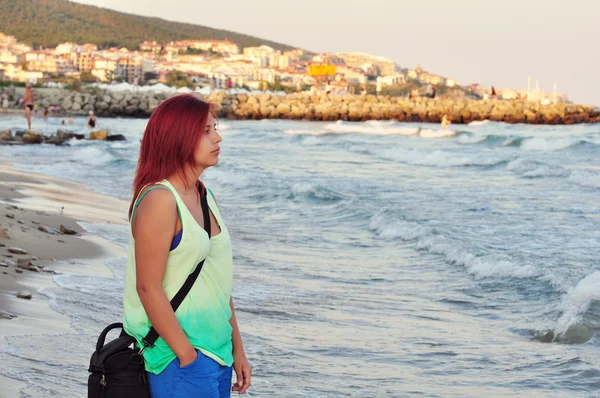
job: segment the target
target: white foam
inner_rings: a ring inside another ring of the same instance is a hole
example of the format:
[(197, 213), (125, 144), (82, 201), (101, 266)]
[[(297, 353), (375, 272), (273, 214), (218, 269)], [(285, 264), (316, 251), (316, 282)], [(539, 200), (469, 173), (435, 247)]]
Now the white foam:
[(110, 145), (111, 148), (120, 149), (124, 149), (136, 147), (138, 144), (138, 143), (131, 141), (127, 141), (129, 142), (111, 142)]
[(498, 277), (504, 277), (520, 279), (529, 278), (540, 276), (539, 270), (532, 266), (514, 264), (511, 260), (497, 257), (492, 255), (484, 256), (476, 256), (462, 248), (461, 245), (448, 238), (439, 235), (424, 238), (419, 240), (417, 244), (418, 249), (426, 251), (444, 256), (449, 263), (463, 266), (472, 275), (477, 278)]
[(336, 133), (340, 134), (345, 133), (353, 133), (379, 135), (399, 135), (408, 136), (417, 134), (419, 130), (418, 128), (400, 127), (393, 123), (386, 122), (372, 123), (367, 122), (363, 123), (345, 123), (338, 121), (338, 122), (325, 125), (324, 129), (330, 133)]
[(75, 146), (88, 145), (89, 143), (89, 141), (83, 140), (79, 140), (75, 138), (72, 138), (64, 142), (70, 146)]
[(570, 173), (569, 171), (559, 166), (541, 165), (536, 168), (532, 170), (524, 172), (521, 176), (528, 178), (551, 177), (567, 177)]
[(369, 120), (371, 121), (367, 121), (364, 123), (369, 125), (376, 126), (390, 126), (396, 124), (396, 121), (392, 120), (382, 120), (384, 121), (378, 120)]
[(469, 166), (486, 166), (493, 165), (506, 160), (505, 158), (501, 158), (497, 155), (488, 154), (488, 156), (478, 155), (474, 156), (470, 155), (456, 155), (449, 152), (438, 150), (431, 152), (423, 152), (415, 150), (408, 150), (400, 147), (398, 148), (391, 148), (380, 152), (380, 156), (386, 159), (399, 161), (405, 163), (417, 165), (444, 167)]
[(219, 123), (218, 128), (218, 130), (223, 131), (227, 130), (231, 127), (229, 126), (230, 125), (224, 124)]
[(523, 158), (516, 158), (518, 159), (511, 160), (506, 166), (507, 170), (518, 172), (521, 171), (525, 171), (533, 169), (536, 165), (535, 163), (529, 160), (527, 160)]
[(310, 183), (304, 182), (300, 183), (294, 183), (291, 188), (293, 193), (296, 194), (304, 194), (308, 193), (313, 192), (315, 191), (315, 187)]
[(529, 138), (522, 141), (520, 145), (520, 149), (531, 151), (552, 151), (564, 149), (568, 148), (578, 143), (580, 140), (568, 137), (564, 138), (543, 138), (537, 137), (535, 138)]
[(555, 334), (558, 335), (566, 333), (571, 326), (581, 322), (583, 315), (587, 310), (592, 302), (600, 300), (600, 271), (595, 271), (582, 279), (571, 289), (565, 294), (559, 307), (562, 312), (562, 316), (558, 319)]
[(446, 129), (436, 130), (427, 129), (423, 129), (419, 131), (419, 136), (423, 138), (443, 138), (452, 137), (456, 135), (456, 131)]
[(306, 136), (308, 137), (304, 137), (301, 142), (303, 144), (301, 145), (311, 146), (315, 146), (319, 145), (323, 143), (323, 139), (315, 136)]
[(284, 131), (284, 134), (291, 135), (302, 135), (317, 136), (322, 135), (329, 134), (329, 132), (320, 130), (303, 130), (289, 129)]
[(78, 162), (96, 166), (105, 165), (113, 161), (116, 158), (109, 153), (104, 151), (99, 148), (90, 146), (79, 149), (72, 154), (72, 159)]
[(469, 123), (468, 122), (468, 126), (480, 126), (488, 124), (491, 121), (487, 120), (482, 120), (484, 121), (473, 121)]
[(589, 171), (583, 170), (578, 170), (572, 172), (568, 179), (569, 182), (583, 187), (600, 188), (600, 174)]
[(460, 144), (475, 144), (484, 141), (487, 137), (488, 136), (476, 135), (461, 134), (461, 135), (457, 137), (457, 142)]
[(408, 241), (421, 238), (432, 232), (430, 228), (414, 222), (402, 221), (394, 221), (390, 222), (390, 219), (385, 214), (381, 213), (374, 216), (370, 219), (369, 229), (375, 231), (381, 238), (388, 239), (395, 239), (397, 238)]

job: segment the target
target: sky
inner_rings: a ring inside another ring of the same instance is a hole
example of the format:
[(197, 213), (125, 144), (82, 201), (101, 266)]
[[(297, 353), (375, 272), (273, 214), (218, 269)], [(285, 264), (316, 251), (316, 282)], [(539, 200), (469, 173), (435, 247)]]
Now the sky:
[(77, 0), (75, 2), (93, 5), (125, 12), (229, 30), (279, 42), (317, 52), (357, 51), (388, 57), (404, 68), (413, 68), (419, 65), (427, 71), (456, 79), (462, 84), (478, 83), (487, 86), (526, 89), (529, 75), (534, 87), (537, 80), (541, 89), (551, 92), (556, 82), (559, 92), (567, 94), (571, 101), (600, 106), (600, 0), (435, 0), (225, 0), (213, 1), (179, 0)]

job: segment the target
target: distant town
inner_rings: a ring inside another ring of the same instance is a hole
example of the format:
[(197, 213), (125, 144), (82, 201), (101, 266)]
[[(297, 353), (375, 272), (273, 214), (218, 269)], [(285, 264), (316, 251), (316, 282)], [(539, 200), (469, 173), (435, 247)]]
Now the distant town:
[(476, 83), (461, 85), (456, 79), (429, 72), (419, 66), (413, 69), (402, 68), (391, 59), (363, 53), (347, 52), (314, 54), (301, 49), (282, 52), (267, 46), (241, 48), (234, 42), (227, 40), (186, 40), (161, 43), (143, 41), (135, 51), (124, 48), (101, 48), (94, 44), (63, 43), (53, 48), (35, 49), (12, 36), (0, 33), (0, 79), (4, 85), (12, 82), (65, 87), (98, 83), (127, 83), (135, 87), (160, 83), (175, 87), (223, 89), (242, 88), (249, 90), (295, 92), (308, 90), (331, 93), (374, 94), (401, 96), (421, 96), (449, 98), (464, 97), (479, 99), (493, 98), (534, 100), (544, 103), (568, 101), (566, 96), (555, 92), (544, 92), (539, 89), (539, 83), (529, 81), (529, 87), (521, 89), (514, 88), (486, 87)]

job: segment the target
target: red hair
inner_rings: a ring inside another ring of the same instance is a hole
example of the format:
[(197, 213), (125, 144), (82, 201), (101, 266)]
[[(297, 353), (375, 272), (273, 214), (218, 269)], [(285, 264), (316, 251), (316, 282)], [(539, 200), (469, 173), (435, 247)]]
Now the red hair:
[(195, 166), (194, 152), (205, 128), (211, 111), (211, 105), (190, 94), (185, 94), (172, 97), (163, 102), (153, 111), (146, 128), (141, 143), (138, 164), (133, 186), (134, 193), (133, 198), (129, 211), (129, 216), (131, 216), (135, 200), (144, 186), (161, 181), (176, 172), (183, 176), (186, 166)]

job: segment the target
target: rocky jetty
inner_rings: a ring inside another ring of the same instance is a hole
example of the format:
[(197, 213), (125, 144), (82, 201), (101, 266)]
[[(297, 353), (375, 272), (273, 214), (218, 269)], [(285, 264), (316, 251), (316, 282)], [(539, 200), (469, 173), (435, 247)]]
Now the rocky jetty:
[[(12, 130), (4, 130), (0, 131), (0, 145), (14, 145), (35, 144), (39, 144), (43, 143), (47, 144), (62, 145), (68, 140), (73, 139), (81, 140), (82, 139), (86, 139), (84, 134), (79, 134), (59, 129), (56, 134), (49, 135), (51, 136), (44, 135), (40, 132), (32, 130), (23, 130), (17, 131), (13, 134)], [(126, 139), (122, 134), (110, 135), (107, 130), (92, 131), (87, 139), (92, 140), (119, 141), (125, 141)]]
[[(454, 124), (469, 123), (473, 121), (488, 120), (512, 123), (547, 124), (561, 124), (594, 123), (600, 122), (600, 110), (594, 107), (565, 103), (543, 105), (539, 103), (517, 100), (486, 100), (426, 98), (410, 99), (401, 97), (345, 95), (312, 95), (306, 92), (281, 96), (268, 94), (250, 95), (243, 94), (229, 95), (223, 92), (212, 94), (205, 99), (215, 104), (220, 117), (245, 120), (268, 119), (281, 119), (331, 121), (343, 120), (348, 121), (389, 120), (439, 123), (445, 114)], [(60, 114), (71, 115), (84, 115), (91, 110), (99, 116), (109, 116), (148, 117), (161, 102), (177, 94), (142, 92), (118, 92), (96, 91), (78, 92), (53, 89), (35, 89), (36, 101), (40, 107), (54, 106)], [(17, 108), (19, 95), (12, 88), (9, 92), (9, 103), (11, 108)]]
[(424, 122), (439, 123), (445, 114), (455, 124), (466, 124), (473, 121), (488, 120), (510, 123), (555, 124), (594, 123), (600, 122), (600, 109), (572, 104), (551, 104), (545, 105), (524, 101), (506, 101), (500, 100), (486, 101), (462, 99), (438, 99), (420, 98), (413, 100), (405, 98), (382, 96), (341, 96), (337, 95), (321, 96), (300, 93), (283, 96), (273, 96), (266, 94), (251, 96), (246, 95), (228, 96), (221, 94), (208, 99), (220, 105), (220, 115), (225, 118), (242, 119), (283, 119), (329, 121), (338, 121), (396, 120), (402, 122)]

